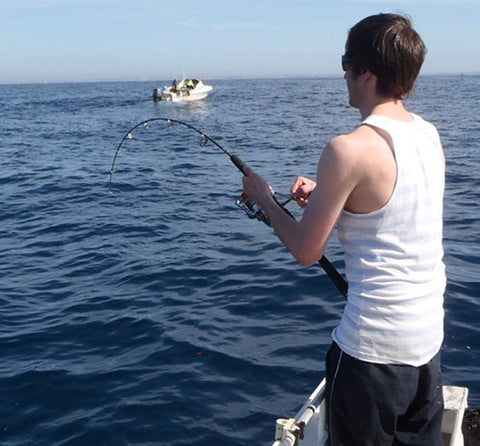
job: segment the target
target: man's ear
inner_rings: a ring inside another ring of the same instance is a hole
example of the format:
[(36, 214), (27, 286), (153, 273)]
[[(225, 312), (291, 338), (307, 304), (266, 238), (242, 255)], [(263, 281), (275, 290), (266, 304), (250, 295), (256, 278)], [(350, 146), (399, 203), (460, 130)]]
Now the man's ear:
[(377, 76), (370, 71), (368, 70), (364, 70), (360, 75), (360, 76), (365, 83), (367, 83), (376, 82), (377, 78)]
[(366, 69), (363, 69), (360, 74), (360, 76), (364, 76), (365, 80), (369, 80), (374, 74), (370, 71)]

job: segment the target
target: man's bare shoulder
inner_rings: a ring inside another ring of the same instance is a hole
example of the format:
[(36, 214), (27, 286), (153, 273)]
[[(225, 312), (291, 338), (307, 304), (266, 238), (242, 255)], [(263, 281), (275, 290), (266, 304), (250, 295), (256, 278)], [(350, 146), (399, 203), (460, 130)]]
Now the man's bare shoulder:
[(391, 195), (396, 177), (396, 164), (391, 145), (391, 139), (388, 134), (368, 126), (360, 126), (351, 133), (338, 136), (331, 140), (326, 149), (327, 157), (330, 161), (331, 166), (337, 166), (337, 175), (340, 171), (345, 181), (350, 187), (350, 192), (345, 204), (345, 209), (357, 213), (370, 212), (378, 209), (385, 204)]
[(320, 159), (318, 175), (327, 178), (333, 178), (337, 181), (341, 182), (350, 183), (356, 179), (359, 167), (361, 163), (361, 146), (366, 145), (364, 136), (360, 135), (357, 129), (350, 133), (339, 135), (335, 137), (327, 143)]
[(340, 163), (343, 165), (356, 165), (365, 155), (365, 150), (375, 144), (376, 138), (378, 141), (378, 135), (372, 129), (361, 126), (350, 133), (346, 134), (342, 134), (335, 137), (327, 143), (324, 154), (326, 158)]
[(392, 144), (390, 135), (381, 129), (375, 129), (366, 125), (362, 125), (350, 133), (337, 136), (327, 144), (326, 149), (329, 153), (329, 156), (334, 157), (343, 163), (349, 164), (353, 163), (357, 165), (367, 163), (369, 166), (377, 157), (384, 158), (392, 158)]
[(351, 132), (347, 134), (343, 134), (339, 135), (332, 139), (329, 143), (332, 147), (337, 149), (352, 150), (357, 150), (363, 147), (367, 146), (367, 147), (380, 142), (379, 133), (371, 127), (366, 125), (361, 125)]

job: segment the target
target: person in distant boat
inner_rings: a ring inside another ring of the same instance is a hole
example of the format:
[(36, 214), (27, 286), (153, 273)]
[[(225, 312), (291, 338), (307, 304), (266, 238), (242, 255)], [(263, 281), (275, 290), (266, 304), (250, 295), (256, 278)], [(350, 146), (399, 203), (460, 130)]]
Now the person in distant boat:
[(187, 95), (190, 95), (190, 91), (195, 87), (192, 79), (186, 79), (184, 82), (184, 87), (186, 90)]
[(175, 93), (177, 92), (177, 81), (175, 78), (172, 82), (172, 84), (171, 91)]
[(426, 47), (407, 16), (395, 14), (379, 14), (365, 18), (350, 29), (342, 59), (350, 106), (359, 109), (363, 123), (351, 133), (335, 137), (326, 145), (318, 164), (316, 181), (299, 176), (291, 188), (291, 194), (304, 209), (302, 220), (294, 221), (274, 202), (269, 184), (249, 167), (245, 168), (244, 191), (266, 212), (278, 237), (302, 264), (309, 266), (321, 259), (334, 226), (338, 226), (338, 237), (345, 253), (346, 274), (349, 286), (348, 299), (341, 321), (332, 333), (333, 342), (326, 359), (328, 429), (330, 446), (380, 446), (395, 445), (440, 446), (443, 403), (440, 363), (440, 350), (443, 338), (443, 298), (446, 282), (442, 242), (443, 199), (445, 175), (445, 159), (439, 135), (434, 125), (405, 109), (403, 100), (413, 89), (426, 53)]

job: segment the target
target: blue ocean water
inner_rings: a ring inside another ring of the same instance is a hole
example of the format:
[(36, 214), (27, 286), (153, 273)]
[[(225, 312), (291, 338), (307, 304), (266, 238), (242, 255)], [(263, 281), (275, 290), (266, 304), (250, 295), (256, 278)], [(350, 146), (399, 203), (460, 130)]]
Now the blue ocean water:
[[(169, 117), (193, 124), (264, 174), (279, 193), (286, 193), (297, 174), (313, 176), (321, 149), (331, 136), (351, 130), (359, 121), (358, 111), (348, 108), (344, 79), (213, 80), (214, 90), (206, 100), (190, 104), (153, 103), (151, 91), (167, 82), (98, 83), (43, 85), (0, 85), (0, 183), (2, 193), (0, 203), (0, 444), (9, 446), (112, 445), (221, 445), (272, 444), (275, 418), (293, 415), (324, 375), (324, 357), (330, 342), (330, 332), (341, 316), (344, 300), (319, 267), (303, 268), (292, 259), (268, 227), (246, 218), (233, 204), (241, 192), (241, 176), (216, 146), (199, 144), (199, 135), (178, 125), (171, 128), (161, 121), (139, 129), (123, 146), (113, 178), (113, 190), (109, 190), (109, 172), (115, 150), (126, 132), (138, 122), (154, 117)], [(480, 123), (480, 77), (471, 76), (421, 77), (416, 94), (407, 101), (408, 106), (439, 126), (448, 162), (445, 207), (445, 256), (448, 278), (443, 366), (445, 383), (470, 387), (470, 406), (480, 406), (479, 252), (480, 229), (478, 220)], [(334, 238), (327, 251), (328, 258), (342, 271), (342, 252)]]

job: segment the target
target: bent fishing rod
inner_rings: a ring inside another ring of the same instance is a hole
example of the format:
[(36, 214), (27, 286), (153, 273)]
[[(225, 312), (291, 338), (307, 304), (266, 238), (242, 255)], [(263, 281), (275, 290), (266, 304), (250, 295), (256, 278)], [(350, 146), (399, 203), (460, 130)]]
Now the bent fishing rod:
[[(134, 131), (138, 128), (148, 128), (150, 123), (156, 121), (165, 121), (170, 128), (175, 124), (183, 126), (201, 135), (202, 139), (199, 145), (205, 146), (210, 142), (226, 155), (239, 171), (245, 175), (244, 169), (246, 165), (244, 161), (238, 156), (231, 153), (211, 137), (202, 131), (188, 123), (176, 119), (168, 118), (153, 118), (143, 121), (135, 125), (124, 135), (115, 152), (110, 171), (109, 190), (113, 191), (113, 176), (115, 173), (115, 166), (118, 156), (125, 141), (133, 138)], [(253, 200), (242, 194), (241, 198), (234, 203), (244, 211), (250, 219), (256, 219), (271, 227), (271, 224), (266, 214)], [(344, 297), (347, 298), (348, 286), (346, 281), (343, 277), (330, 262), (324, 254), (318, 262), (333, 283)], [(282, 202), (278, 200), (274, 193), (273, 197), (280, 208), (292, 218), (295, 218), (285, 206), (285, 205), (293, 199), (290, 197)]]

